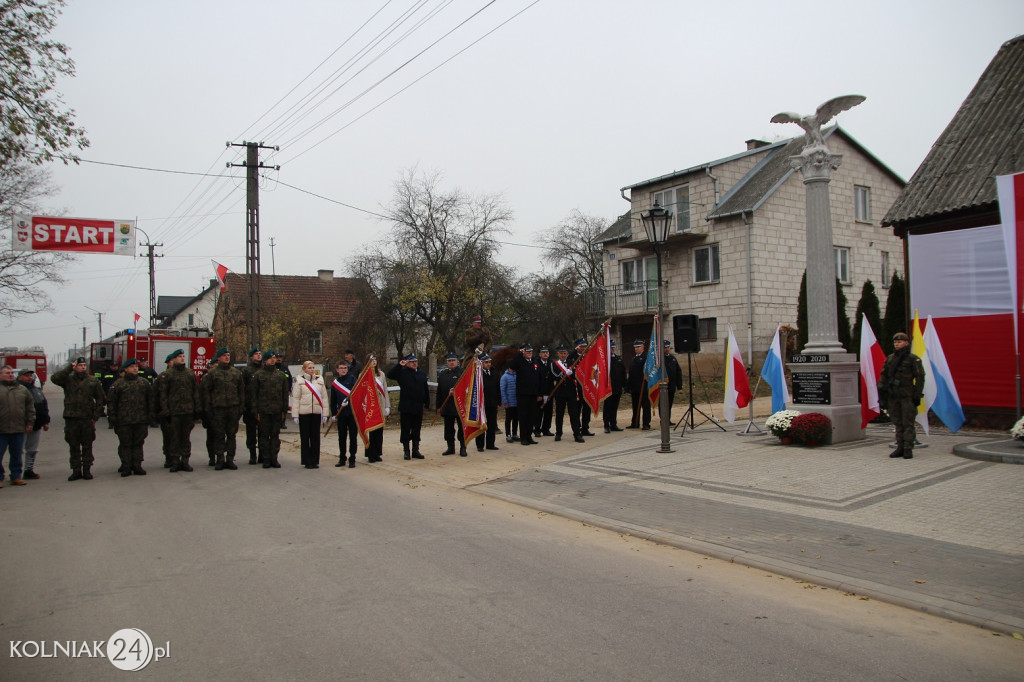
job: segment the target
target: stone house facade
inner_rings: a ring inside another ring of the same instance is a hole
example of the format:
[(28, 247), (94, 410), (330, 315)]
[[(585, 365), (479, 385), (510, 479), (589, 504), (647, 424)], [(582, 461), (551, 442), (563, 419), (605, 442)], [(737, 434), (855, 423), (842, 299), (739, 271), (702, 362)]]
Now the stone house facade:
[[(630, 210), (595, 241), (602, 249), (606, 286), (587, 297), (588, 315), (613, 318), (613, 329), (626, 356), (633, 338), (648, 339), (657, 305), (657, 259), (646, 237), (640, 218), (656, 201), (675, 215), (668, 242), (662, 247), (662, 277), (664, 282), (665, 338), (672, 340), (672, 317), (685, 314), (698, 315), (702, 357), (722, 361), (730, 325), (745, 355), (757, 371), (779, 323), (795, 327), (800, 281), (806, 266), (805, 190), (800, 174), (791, 168), (789, 160), (803, 148), (804, 136), (772, 143), (750, 140), (744, 152), (629, 185), (620, 191), (630, 202)], [(903, 188), (904, 181), (837, 125), (824, 136), (831, 151), (844, 157), (829, 186), (837, 275), (843, 284), (851, 323), (865, 280), (873, 281), (883, 306), (893, 272), (905, 272), (902, 242), (879, 223)]]

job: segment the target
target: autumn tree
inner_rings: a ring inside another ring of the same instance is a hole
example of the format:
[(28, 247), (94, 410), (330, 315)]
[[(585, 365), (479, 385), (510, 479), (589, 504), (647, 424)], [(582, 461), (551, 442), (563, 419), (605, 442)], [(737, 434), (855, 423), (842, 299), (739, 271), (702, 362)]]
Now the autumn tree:
[(892, 338), (898, 332), (911, 333), (906, 300), (906, 287), (903, 279), (898, 272), (894, 272), (889, 288), (882, 327), (883, 329), (882, 336), (879, 340), (884, 352), (888, 355), (892, 353), (894, 349)]
[[(484, 315), (493, 333), (500, 334), (504, 325), (501, 315), (509, 310), (514, 294), (514, 271), (495, 262), (499, 244), (495, 238), (505, 232), (513, 214), (498, 195), (472, 196), (458, 189), (441, 188), (442, 177), (438, 172), (426, 174), (410, 168), (395, 182), (393, 199), (382, 209), (391, 225), (390, 233), (352, 261), (349, 268), (352, 275), (366, 280), (377, 295), (388, 324), (388, 334), (400, 354), (417, 347), (431, 353), (462, 349), (462, 334), (475, 313)], [(427, 331), (425, 340), (419, 341), (419, 329)]]
[(876, 334), (882, 333), (880, 303), (874, 286), (870, 279), (865, 281), (855, 315), (855, 320), (853, 330), (853, 336), (856, 346), (847, 350), (859, 354), (863, 320), (863, 316), (867, 317), (869, 324)]
[(40, 212), (39, 201), (57, 193), (57, 188), (53, 185), (49, 171), (24, 161), (0, 164), (0, 247), (0, 317), (12, 318), (48, 310), (52, 300), (44, 288), (45, 284), (63, 285), (67, 266), (76, 260), (72, 254), (57, 252), (15, 251), (11, 249), (11, 227), (14, 214)]
[(55, 86), (59, 76), (74, 76), (75, 64), (68, 54), (68, 47), (46, 37), (54, 27), (66, 0), (0, 0), (0, 168), (22, 161), (38, 164), (48, 161), (72, 148), (83, 149), (89, 145), (84, 130), (75, 125), (75, 112), (67, 107)]

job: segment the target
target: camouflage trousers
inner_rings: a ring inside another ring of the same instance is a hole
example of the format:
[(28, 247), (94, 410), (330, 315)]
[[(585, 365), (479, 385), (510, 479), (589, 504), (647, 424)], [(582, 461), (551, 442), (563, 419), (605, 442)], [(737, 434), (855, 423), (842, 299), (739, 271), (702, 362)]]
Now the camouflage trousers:
[(194, 416), (190, 413), (187, 414), (177, 414), (164, 418), (167, 425), (164, 432), (166, 449), (165, 454), (172, 465), (176, 463), (188, 463), (191, 455), (191, 434), (194, 424)]
[(118, 453), (122, 466), (129, 467), (140, 466), (143, 460), (143, 445), (148, 433), (149, 428), (148, 424), (131, 424), (119, 425), (114, 428), (119, 441)]
[(78, 469), (83, 467), (91, 467), (94, 461), (92, 445), (95, 439), (95, 423), (92, 419), (84, 418), (65, 417), (65, 439), (70, 447), (70, 465), (72, 469)]
[(212, 438), (213, 454), (217, 456), (224, 455), (228, 461), (233, 461), (236, 453), (236, 439), (241, 413), (240, 408), (229, 407), (227, 408), (214, 408), (208, 416), (209, 423), (208, 432)]
[(259, 445), (260, 456), (264, 462), (276, 463), (278, 460), (278, 456), (280, 448), (280, 440), (281, 422), (280, 413), (264, 413), (259, 415), (258, 425)]
[(886, 410), (892, 420), (895, 427), (895, 437), (898, 448), (902, 448), (906, 453), (913, 450), (916, 438), (916, 431), (915, 420), (917, 416), (917, 405), (920, 401), (915, 402), (912, 398), (904, 398), (898, 399), (890, 398), (886, 406)]

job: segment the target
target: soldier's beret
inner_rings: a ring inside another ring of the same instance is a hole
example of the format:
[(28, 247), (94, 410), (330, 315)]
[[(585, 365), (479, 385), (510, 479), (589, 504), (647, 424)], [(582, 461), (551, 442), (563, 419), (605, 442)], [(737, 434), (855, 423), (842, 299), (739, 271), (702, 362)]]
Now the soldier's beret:
[(910, 340), (907, 334), (902, 332), (898, 332), (900, 333), (896, 333), (893, 337), (893, 341), (899, 340), (908, 341)]
[(561, 352), (566, 351), (567, 353), (568, 349), (567, 346), (563, 344), (560, 344), (555, 348), (556, 352)]
[(459, 358), (458, 354), (452, 353), (448, 353), (445, 357), (446, 360), (458, 360)]
[(263, 359), (265, 360), (270, 358), (277, 357), (277, 355), (274, 350), (270, 349), (269, 349), (263, 353)]
[(85, 358), (80, 356), (80, 357), (75, 358), (75, 359), (72, 364), (83, 364), (87, 363)]
[(251, 349), (248, 354), (249, 357), (252, 357), (254, 354), (262, 352), (260, 348), (257, 346)]
[(124, 361), (120, 366), (120, 370), (124, 371), (127, 367), (138, 364), (138, 360), (135, 358), (129, 358)]
[(173, 351), (165, 357), (165, 363), (169, 363), (175, 358), (180, 355), (183, 355), (183, 350), (179, 348)]
[(217, 349), (214, 355), (214, 359), (219, 359), (220, 356), (230, 353), (229, 349), (225, 347)]
[(411, 353), (404, 358), (407, 362), (418, 361), (418, 359), (414, 353)]

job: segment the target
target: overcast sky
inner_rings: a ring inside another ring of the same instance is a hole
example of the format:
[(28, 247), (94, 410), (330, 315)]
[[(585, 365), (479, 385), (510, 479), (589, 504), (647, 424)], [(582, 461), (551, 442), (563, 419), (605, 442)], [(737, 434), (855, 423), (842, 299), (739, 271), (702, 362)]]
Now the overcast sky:
[[(625, 185), (742, 151), (747, 138), (775, 140), (801, 133), (796, 126), (768, 122), (779, 110), (809, 113), (829, 97), (856, 92), (868, 100), (837, 119), (846, 130), (904, 179), (909, 179), (1003, 42), (1024, 31), (1024, 4), (1018, 0), (907, 0), (801, 3), (758, 0), (699, 2), (680, 0), (458, 0), (210, 1), (72, 0), (52, 37), (69, 45), (78, 73), (59, 86), (92, 143), (80, 156), (95, 163), (51, 167), (61, 191), (46, 208), (73, 217), (136, 219), (158, 248), (157, 295), (195, 295), (212, 277), (211, 259), (245, 272), (245, 169), (224, 167), (243, 158), (243, 152), (224, 143), (256, 140), (282, 148), (260, 159), (282, 167), (262, 184), (260, 214), (264, 274), (314, 275), (321, 267), (345, 274), (347, 259), (373, 240), (386, 238), (390, 227), (372, 214), (389, 201), (395, 180), (409, 167), (444, 173), (444, 186), (476, 194), (500, 193), (516, 216), (500, 258), (525, 273), (540, 271), (537, 233), (557, 224), (574, 209), (611, 220), (629, 208), (618, 192)], [(85, 255), (67, 272), (71, 285), (53, 292), (55, 311), (18, 319), (0, 330), (0, 346), (42, 344), (53, 355), (81, 341), (84, 319), (90, 343), (98, 339), (95, 309), (103, 313), (103, 335), (132, 325), (133, 312), (149, 316), (146, 258)], [(116, 164), (197, 174), (175, 174), (100, 164)]]

